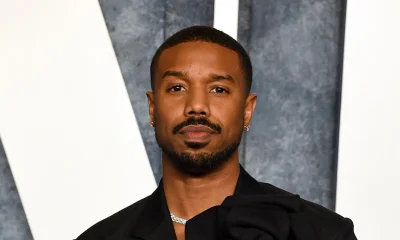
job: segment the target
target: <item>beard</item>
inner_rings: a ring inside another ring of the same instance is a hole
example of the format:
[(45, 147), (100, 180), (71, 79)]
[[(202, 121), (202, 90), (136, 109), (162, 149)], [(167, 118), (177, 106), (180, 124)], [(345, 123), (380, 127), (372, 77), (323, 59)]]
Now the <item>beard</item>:
[[(203, 152), (194, 153), (185, 151), (179, 152), (157, 140), (158, 144), (163, 152), (169, 159), (172, 164), (181, 172), (194, 176), (198, 176), (205, 175), (212, 172), (217, 169), (221, 166), (228, 161), (238, 148), (240, 141), (238, 141), (226, 147), (220, 151), (214, 152), (213, 153)], [(192, 145), (198, 145), (195, 143), (187, 143), (186, 146)], [(197, 146), (193, 149), (198, 149)]]
[[(187, 151), (178, 151), (173, 148), (170, 144), (167, 144), (160, 139), (159, 134), (157, 134), (157, 128), (155, 128), (155, 132), (156, 140), (163, 153), (168, 156), (169, 160), (174, 166), (179, 171), (189, 175), (196, 176), (200, 176), (205, 175), (212, 172), (220, 167), (227, 162), (239, 147), (241, 138), (241, 133), (235, 141), (219, 151), (213, 152), (211, 153), (198, 151), (200, 152), (195, 153)], [(206, 146), (207, 144), (195, 142), (185, 142), (185, 145), (190, 149), (200, 149)], [(198, 121), (194, 119), (192, 120), (189, 119), (189, 121), (174, 128), (174, 134), (181, 128), (190, 124), (193, 124), (193, 121)], [(200, 120), (202, 125), (203, 124), (211, 127), (212, 125), (204, 121), (206, 120)]]

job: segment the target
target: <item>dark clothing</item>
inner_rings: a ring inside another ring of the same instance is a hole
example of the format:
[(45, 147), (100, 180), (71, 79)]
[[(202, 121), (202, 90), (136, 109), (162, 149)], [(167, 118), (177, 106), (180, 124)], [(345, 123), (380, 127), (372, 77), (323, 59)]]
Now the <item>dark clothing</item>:
[[(316, 204), (304, 200), (297, 196), (266, 183), (261, 183), (252, 178), (242, 167), (234, 195), (226, 198), (220, 206), (213, 207), (189, 220), (186, 224), (185, 231), (186, 240), (282, 240), (356, 240), (353, 230), (353, 225), (352, 221)], [(131, 239), (158, 240), (176, 240), (173, 224), (170, 217), (164, 193), (162, 181), (153, 194), (124, 209), (117, 213), (96, 224), (79, 236), (76, 240), (127, 240)]]

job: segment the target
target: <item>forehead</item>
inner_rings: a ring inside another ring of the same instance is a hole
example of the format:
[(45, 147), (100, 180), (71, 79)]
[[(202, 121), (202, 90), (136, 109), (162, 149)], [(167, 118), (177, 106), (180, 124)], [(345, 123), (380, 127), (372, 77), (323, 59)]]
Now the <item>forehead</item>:
[(242, 74), (240, 59), (238, 55), (235, 51), (214, 43), (204, 42), (192, 42), (182, 43), (167, 49), (162, 52), (159, 58), (156, 70), (156, 78), (159, 79), (164, 72), (169, 70), (184, 71), (191, 73), (201, 73), (208, 74), (212, 73), (219, 74), (228, 74), (237, 79), (243, 79), (243, 72)]

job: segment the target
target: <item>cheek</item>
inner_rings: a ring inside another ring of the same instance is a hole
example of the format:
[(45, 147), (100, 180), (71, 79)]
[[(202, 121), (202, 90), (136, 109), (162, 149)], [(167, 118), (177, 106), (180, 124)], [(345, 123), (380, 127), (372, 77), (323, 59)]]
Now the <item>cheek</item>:
[(160, 100), (158, 100), (156, 105), (155, 106), (155, 117), (158, 124), (159, 129), (163, 131), (171, 131), (171, 130), (174, 126), (174, 125), (178, 124), (177, 119), (182, 119), (183, 107), (182, 101), (172, 101), (168, 99), (168, 100), (164, 98), (164, 101), (160, 95)]
[(220, 121), (221, 124), (225, 131), (231, 135), (237, 135), (237, 132), (242, 130), (242, 129), (244, 122), (244, 110), (242, 105), (239, 101), (235, 103), (229, 103), (215, 104), (212, 110), (213, 110), (213, 116)]

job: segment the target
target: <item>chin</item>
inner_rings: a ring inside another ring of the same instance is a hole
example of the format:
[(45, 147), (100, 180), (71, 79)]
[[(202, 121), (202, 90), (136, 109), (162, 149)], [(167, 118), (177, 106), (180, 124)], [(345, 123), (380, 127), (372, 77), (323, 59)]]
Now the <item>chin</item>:
[(191, 141), (193, 142), (185, 141), (184, 143), (187, 148), (192, 149), (202, 149), (206, 147), (209, 143), (210, 142), (197, 142)]
[(204, 148), (198, 149), (188, 149), (181, 151), (177, 150), (175, 151), (171, 151), (167, 148), (162, 148), (164, 153), (168, 156), (168, 160), (173, 164), (176, 169), (183, 173), (194, 176), (199, 176), (206, 175), (215, 171), (221, 167), (227, 162), (231, 159), (232, 155), (237, 151), (238, 143), (235, 143), (225, 148), (221, 151), (208, 151)]

